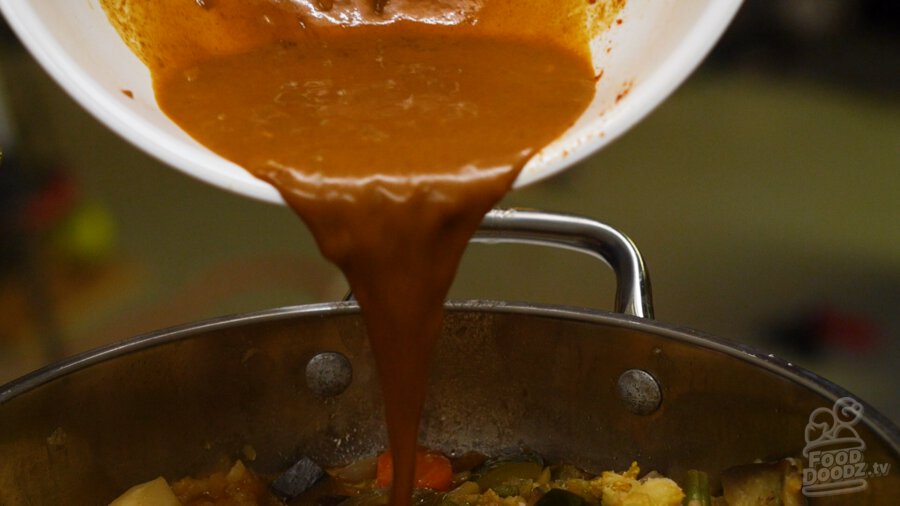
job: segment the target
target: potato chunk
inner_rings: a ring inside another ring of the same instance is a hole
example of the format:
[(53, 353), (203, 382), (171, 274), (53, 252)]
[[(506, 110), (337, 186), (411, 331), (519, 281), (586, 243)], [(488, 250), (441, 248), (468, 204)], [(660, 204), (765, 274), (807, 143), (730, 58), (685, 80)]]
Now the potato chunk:
[(134, 486), (119, 497), (109, 504), (109, 506), (181, 506), (181, 504), (164, 478), (160, 477), (154, 480)]
[(603, 472), (601, 476), (591, 482), (593, 487), (601, 498), (601, 505), (606, 506), (680, 506), (684, 497), (684, 493), (676, 483), (668, 478), (649, 476), (637, 480), (640, 470), (635, 462), (630, 467), (626, 472), (619, 474), (611, 471)]

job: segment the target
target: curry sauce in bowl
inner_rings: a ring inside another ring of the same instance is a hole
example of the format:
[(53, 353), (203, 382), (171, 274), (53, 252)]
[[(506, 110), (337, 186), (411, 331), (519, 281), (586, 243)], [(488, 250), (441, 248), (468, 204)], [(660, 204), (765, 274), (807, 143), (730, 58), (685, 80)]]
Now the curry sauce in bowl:
[[(689, 2), (660, 2), (653, 0), (622, 0), (570, 1), (524, 0), (517, 2), (490, 0), (392, 0), (380, 16), (367, 11), (368, 0), (332, 0), (328, 16), (309, 16), (323, 0), (293, 0), (276, 3), (297, 9), (308, 26), (336, 21), (373, 24), (393, 20), (420, 21), (459, 27), (471, 23), (478, 8), (478, 31), (549, 38), (582, 52), (588, 46), (596, 80), (594, 99), (575, 124), (530, 160), (514, 182), (515, 187), (538, 181), (567, 168), (605, 146), (645, 116), (682, 82), (709, 51), (740, 5), (741, 0), (700, 0)], [(196, 18), (192, 12), (229, 5), (229, 0), (176, 1), (162, 0), (150, 4), (180, 9), (151, 20), (140, 1), (126, 0), (111, 2), (118, 12), (108, 17), (99, 0), (0, 0), (0, 10), (29, 51), (72, 97), (108, 127), (150, 155), (183, 172), (222, 189), (269, 202), (283, 204), (281, 194), (232, 163), (195, 142), (158, 109), (145, 56), (157, 51), (148, 37), (121, 29), (137, 18), (181, 30), (185, 37), (161, 42), (181, 54), (188, 48), (228, 50), (247, 43), (246, 33), (228, 29), (218, 19), (192, 26)], [(249, 28), (278, 19), (262, 1), (237, 2), (257, 6), (262, 15), (246, 19)], [(286, 21), (282, 28), (297, 26), (297, 14)], [(349, 15), (356, 6), (361, 15)]]

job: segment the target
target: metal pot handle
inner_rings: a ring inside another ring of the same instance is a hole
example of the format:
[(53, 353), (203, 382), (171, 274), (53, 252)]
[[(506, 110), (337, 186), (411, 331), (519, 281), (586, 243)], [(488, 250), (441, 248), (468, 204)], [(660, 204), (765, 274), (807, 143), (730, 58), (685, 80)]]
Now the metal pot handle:
[(634, 243), (625, 235), (609, 226), (594, 220), (577, 216), (511, 209), (507, 210), (492, 210), (485, 217), (472, 242), (492, 244), (501, 243), (523, 243), (557, 247), (581, 252), (603, 260), (616, 273), (617, 285), (614, 308), (616, 312), (644, 318), (653, 318), (650, 280), (642, 258)]

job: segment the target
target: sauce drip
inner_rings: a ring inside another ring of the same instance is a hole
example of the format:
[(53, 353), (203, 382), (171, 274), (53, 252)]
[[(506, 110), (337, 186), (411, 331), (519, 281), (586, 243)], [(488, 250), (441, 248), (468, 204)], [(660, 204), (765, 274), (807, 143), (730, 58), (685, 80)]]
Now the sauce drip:
[[(527, 160), (571, 125), (584, 110), (594, 94), (593, 68), (587, 54), (545, 38), (505, 35), (475, 30), (402, 21), (346, 28), (286, 29), (276, 21), (278, 36), (266, 41), (247, 27), (239, 6), (215, 17), (216, 24), (233, 17), (236, 37), (253, 41), (244, 47), (215, 50), (184, 47), (187, 54), (142, 55), (151, 67), (157, 101), (164, 112), (198, 141), (276, 187), (314, 235), (323, 255), (341, 268), (359, 302), (380, 376), (395, 472), (390, 504), (410, 505), (419, 421), (424, 403), (428, 361), (441, 329), (443, 304), (464, 249), (485, 213), (506, 193)], [(255, 8), (274, 9), (279, 2), (247, 2)], [(142, 33), (144, 44), (159, 42), (151, 30)], [(215, 3), (207, 0), (205, 11), (215, 10)], [(113, 18), (113, 5), (104, 5)]]

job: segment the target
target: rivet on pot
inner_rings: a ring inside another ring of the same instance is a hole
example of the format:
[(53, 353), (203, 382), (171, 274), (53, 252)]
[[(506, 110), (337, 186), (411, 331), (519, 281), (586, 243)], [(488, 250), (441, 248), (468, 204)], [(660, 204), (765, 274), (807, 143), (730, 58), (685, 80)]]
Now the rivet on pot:
[(658, 409), (662, 401), (662, 393), (660, 385), (650, 373), (639, 369), (630, 369), (622, 373), (618, 379), (617, 386), (617, 393), (627, 409), (631, 412), (640, 415), (650, 415)]
[(332, 397), (341, 394), (350, 384), (352, 380), (352, 367), (348, 359), (342, 354), (335, 352), (323, 352), (314, 356), (307, 364), (305, 374), (308, 388), (321, 397)]

